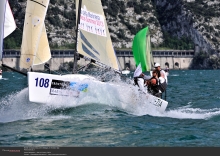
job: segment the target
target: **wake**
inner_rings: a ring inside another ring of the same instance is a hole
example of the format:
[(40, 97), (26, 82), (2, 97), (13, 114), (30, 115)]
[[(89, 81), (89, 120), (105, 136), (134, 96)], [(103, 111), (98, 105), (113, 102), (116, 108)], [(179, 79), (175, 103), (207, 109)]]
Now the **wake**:
[[(138, 103), (125, 103), (117, 99), (112, 99), (112, 101), (108, 101), (108, 98), (99, 98), (96, 96), (91, 95), (83, 98), (75, 100), (71, 97), (66, 97), (59, 99), (55, 99), (49, 103), (44, 104), (40, 104), (29, 102), (28, 95), (28, 88), (26, 88), (21, 91), (7, 96), (3, 98), (0, 102), (0, 122), (11, 122), (21, 120), (45, 118), (49, 118), (48, 117), (56, 119), (66, 118), (70, 118), (72, 117), (71, 113), (78, 113), (78, 115), (89, 115), (94, 114), (94, 112), (100, 111), (101, 114), (107, 110), (117, 114), (114, 110), (118, 110), (131, 115), (137, 116), (141, 116), (148, 115), (156, 117), (164, 117), (180, 119), (202, 119), (207, 120), (213, 117), (220, 115), (220, 108), (206, 109), (195, 108), (185, 107), (176, 108), (172, 110), (166, 109), (166, 111), (162, 113), (144, 105), (142, 105), (141, 101), (135, 101)], [(82, 112), (73, 111), (75, 107), (76, 109), (80, 108), (81, 110), (83, 105), (88, 105), (83, 109), (88, 109), (87, 114), (83, 114)], [(57, 115), (51, 112), (59, 112)]]
[(205, 109), (197, 108), (178, 108), (171, 110), (167, 110), (167, 111), (163, 113), (163, 117), (175, 118), (178, 119), (201, 119), (208, 120), (214, 117), (219, 116), (220, 116), (220, 108)]
[(8, 80), (8, 78), (0, 78), (0, 80)]

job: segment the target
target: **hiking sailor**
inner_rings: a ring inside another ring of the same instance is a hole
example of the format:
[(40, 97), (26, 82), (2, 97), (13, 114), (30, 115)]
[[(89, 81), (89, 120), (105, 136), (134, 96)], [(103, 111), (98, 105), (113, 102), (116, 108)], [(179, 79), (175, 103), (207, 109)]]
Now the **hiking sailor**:
[(155, 63), (154, 68), (155, 66), (155, 69), (158, 73), (158, 77), (159, 81), (158, 84), (160, 87), (159, 93), (160, 91), (161, 93), (161, 99), (162, 97), (162, 93), (165, 92), (165, 100), (166, 98), (166, 90), (168, 83), (167, 75), (166, 75), (165, 71), (160, 68), (160, 64), (159, 63)]
[(154, 67), (155, 69), (155, 70), (159, 71), (158, 76), (158, 78), (162, 77), (163, 78), (166, 80), (166, 84), (168, 84), (168, 81), (167, 76), (165, 72), (165, 71), (160, 68), (160, 64), (159, 63), (155, 63)]
[(152, 73), (152, 77), (151, 79), (146, 81), (146, 86), (147, 84), (148, 89), (147, 89), (149, 93), (157, 97), (162, 98), (162, 94), (165, 90), (167, 85), (164, 78), (160, 77), (158, 77), (159, 73), (159, 71), (158, 70), (154, 70)]
[(144, 91), (142, 92), (146, 93), (145, 88), (144, 88), (146, 80), (148, 80), (152, 77), (148, 76), (147, 76), (142, 73), (141, 64), (139, 64), (136, 70), (135, 70), (133, 78), (134, 78), (134, 85), (137, 85), (141, 91)]
[(146, 92), (144, 88), (147, 80), (148, 81), (151, 77), (149, 76), (147, 76), (142, 73), (138, 76), (134, 77), (134, 85), (136, 85), (140, 88), (141, 92), (142, 90), (145, 94)]

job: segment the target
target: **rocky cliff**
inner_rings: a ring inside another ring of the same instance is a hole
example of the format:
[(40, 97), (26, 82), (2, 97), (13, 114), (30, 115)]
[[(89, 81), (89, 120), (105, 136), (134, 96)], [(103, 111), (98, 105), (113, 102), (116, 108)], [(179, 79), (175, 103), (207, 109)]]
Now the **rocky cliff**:
[[(220, 69), (220, 63), (219, 59), (220, 55), (220, 0), (134, 0), (102, 0), (102, 2), (113, 44), (115, 48), (131, 48), (134, 35), (142, 28), (149, 26), (150, 28), (152, 46), (157, 48), (160, 47), (165, 47), (175, 49), (192, 49), (196, 46), (196, 52), (208, 54), (205, 61), (200, 62), (200, 67), (210, 66), (210, 60), (216, 62), (217, 61), (216, 67)], [(70, 45), (75, 42), (75, 2), (74, 0), (50, 0), (50, 3), (45, 23), (46, 24), (50, 45), (56, 47), (64, 45)], [(26, 0), (9, 0), (19, 29), (22, 31), (24, 19)]]

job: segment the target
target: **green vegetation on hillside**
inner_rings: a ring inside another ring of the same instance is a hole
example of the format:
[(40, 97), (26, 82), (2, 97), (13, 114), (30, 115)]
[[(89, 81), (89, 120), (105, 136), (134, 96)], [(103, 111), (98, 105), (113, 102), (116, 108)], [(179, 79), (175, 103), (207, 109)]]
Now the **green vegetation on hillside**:
[[(204, 0), (198, 0), (190, 2), (178, 1), (170, 0), (166, 0), (167, 4), (163, 5), (158, 5), (157, 0), (148, 0), (130, 1), (132, 0), (124, 1), (118, 0), (114, 1), (106, 0), (101, 0), (104, 7), (104, 11), (107, 17), (107, 22), (112, 23), (111, 28), (108, 30), (116, 37), (111, 36), (113, 42), (119, 42), (123, 41), (130, 42), (132, 41), (131, 35), (135, 35), (139, 30), (149, 25), (153, 25), (157, 28), (162, 27), (164, 28), (163, 33), (163, 38), (164, 42), (158, 46), (151, 45), (155, 48), (161, 48), (176, 49), (180, 50), (185, 49), (193, 49), (194, 44), (190, 36), (183, 36), (179, 38), (178, 37), (182, 25), (178, 25), (178, 21), (176, 24), (178, 29), (172, 29), (172, 24), (179, 20), (177, 15), (180, 15), (183, 8), (192, 11), (195, 16), (200, 20), (200, 18), (204, 20), (204, 24), (199, 24), (195, 26), (195, 30), (201, 28), (201, 31), (205, 37), (211, 41), (215, 44), (219, 44), (220, 30), (220, 26), (215, 26), (207, 24), (210, 21), (211, 17), (220, 17), (220, 12), (215, 10), (219, 10), (220, 4), (218, 3), (211, 5)], [(75, 9), (75, 4), (69, 1), (63, 0), (50, 0), (50, 4), (47, 12), (46, 21), (46, 25), (48, 32), (53, 32), (54, 30), (58, 30), (55, 35), (51, 35), (48, 33), (48, 37), (50, 44), (51, 48), (73, 48), (75, 44), (70, 44), (67, 42), (62, 42), (62, 45), (60, 47), (55, 43), (51, 43), (53, 36), (59, 37), (63, 37), (66, 30), (71, 30), (75, 31), (75, 19), (76, 17), (74, 7)], [(21, 45), (22, 33), (24, 19), (25, 9), (25, 4), (28, 0), (9, 0), (10, 5), (17, 22), (18, 29), (9, 36), (4, 40), (4, 48), (7, 49), (15, 48), (19, 49)], [(142, 16), (135, 21), (131, 18), (126, 18), (125, 14), (127, 13), (128, 9), (134, 10), (134, 17), (136, 16), (135, 14)], [(148, 17), (148, 13), (153, 14), (153, 16)], [(119, 28), (119, 24), (121, 24), (125, 27)], [(190, 24), (191, 24), (195, 21), (192, 20)], [(210, 32), (214, 32), (211, 35)], [(167, 7), (169, 9), (167, 12)]]
[(3, 44), (4, 49), (20, 49), (21, 45), (22, 37), (22, 32), (18, 29), (15, 30), (15, 31), (4, 39)]
[(178, 38), (175, 36), (173, 36), (167, 32), (164, 32), (164, 42), (160, 45), (158, 46), (161, 47), (165, 47), (170, 49), (181, 50), (189, 50), (194, 49), (194, 44), (192, 40), (188, 37), (184, 36), (180, 38)]

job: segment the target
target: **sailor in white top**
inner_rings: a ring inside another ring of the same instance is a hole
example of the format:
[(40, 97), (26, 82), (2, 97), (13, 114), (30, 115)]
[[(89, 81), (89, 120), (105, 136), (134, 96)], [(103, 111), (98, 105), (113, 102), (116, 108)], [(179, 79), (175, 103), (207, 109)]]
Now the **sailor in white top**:
[[(155, 66), (155, 70), (156, 68), (159, 72), (160, 70), (160, 75), (158, 75), (159, 78), (162, 77), (161, 80), (161, 81), (163, 81), (163, 77), (166, 81), (166, 84), (168, 84), (168, 81), (167, 76), (165, 72), (165, 71), (160, 68), (160, 64), (159, 63), (155, 63), (154, 68)], [(164, 82), (161, 82), (161, 84), (162, 83)]]
[(157, 62), (154, 66), (156, 70), (161, 71), (157, 74), (159, 74), (158, 77), (159, 77), (159, 81), (160, 85), (158, 85), (162, 88), (161, 89), (160, 88), (161, 92), (165, 92), (166, 95), (166, 90), (168, 83), (167, 75), (166, 75), (165, 71), (160, 68), (160, 64), (158, 63)]

